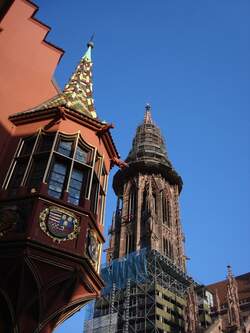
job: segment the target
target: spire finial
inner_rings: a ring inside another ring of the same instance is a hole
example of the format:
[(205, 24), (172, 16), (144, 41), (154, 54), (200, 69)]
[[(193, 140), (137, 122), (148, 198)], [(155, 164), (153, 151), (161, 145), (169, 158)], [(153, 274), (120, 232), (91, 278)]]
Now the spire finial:
[(90, 39), (87, 44), (87, 47), (93, 49), (94, 47), (94, 42), (93, 41), (95, 33), (93, 33)]
[(234, 277), (233, 276), (233, 274), (231, 265), (227, 265), (227, 272), (228, 278)]
[(151, 124), (153, 123), (151, 113), (151, 107), (149, 103), (147, 103), (145, 107), (144, 123), (147, 124)]

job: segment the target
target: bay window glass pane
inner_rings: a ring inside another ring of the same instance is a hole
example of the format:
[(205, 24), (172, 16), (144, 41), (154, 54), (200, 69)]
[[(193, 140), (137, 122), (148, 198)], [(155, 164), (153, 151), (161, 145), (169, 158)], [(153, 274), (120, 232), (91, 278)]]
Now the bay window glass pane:
[(20, 154), (20, 156), (29, 156), (31, 154), (36, 138), (37, 137), (32, 137), (28, 138), (24, 139), (24, 140)]
[(56, 198), (60, 198), (62, 194), (64, 186), (64, 183), (67, 171), (67, 166), (66, 164), (61, 162), (55, 161), (53, 166), (49, 177), (48, 188), (48, 194)]
[(11, 179), (7, 188), (16, 189), (20, 186), (28, 163), (28, 159), (27, 158), (23, 159), (24, 158), (17, 160), (14, 170), (12, 174)]
[(82, 148), (78, 146), (76, 150), (75, 160), (76, 160), (82, 163), (88, 163), (88, 152), (83, 149)]
[(60, 140), (57, 151), (61, 154), (66, 156), (69, 157), (71, 156), (72, 149), (73, 143), (73, 141)]
[(42, 156), (44, 157), (35, 158), (33, 161), (31, 171), (28, 180), (28, 187), (37, 189), (42, 182), (45, 170), (47, 164), (48, 156)]
[(91, 208), (90, 206), (92, 212), (96, 213), (97, 207), (98, 197), (99, 187), (99, 183), (97, 178), (96, 175), (94, 175), (92, 183), (90, 199)]
[(55, 137), (54, 134), (49, 134), (47, 135), (43, 135), (40, 137), (38, 147), (37, 152), (46, 152), (51, 150), (53, 144), (54, 138)]
[(82, 187), (85, 180), (86, 175), (84, 174), (84, 170), (81, 170), (74, 168), (72, 172), (70, 181), (69, 190), (68, 189), (69, 193), (68, 201), (76, 205), (79, 204), (81, 193)]

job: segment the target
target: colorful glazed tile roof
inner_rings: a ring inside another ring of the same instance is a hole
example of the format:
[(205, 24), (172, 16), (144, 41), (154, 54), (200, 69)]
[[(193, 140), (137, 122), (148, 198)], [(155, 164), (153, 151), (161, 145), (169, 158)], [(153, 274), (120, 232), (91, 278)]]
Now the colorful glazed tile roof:
[(43, 110), (60, 106), (64, 106), (69, 108), (83, 113), (93, 118), (97, 117), (94, 106), (94, 101), (92, 91), (92, 68), (91, 51), (93, 47), (93, 43), (89, 42), (87, 45), (88, 47), (86, 52), (82, 58), (75, 71), (61, 93), (46, 101), (40, 105), (28, 111), (34, 111)]

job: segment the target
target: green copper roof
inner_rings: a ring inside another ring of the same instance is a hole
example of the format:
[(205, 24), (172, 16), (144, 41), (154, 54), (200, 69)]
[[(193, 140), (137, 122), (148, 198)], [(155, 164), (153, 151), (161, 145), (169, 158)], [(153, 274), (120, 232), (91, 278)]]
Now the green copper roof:
[(91, 54), (92, 46), (88, 44), (88, 48), (84, 56), (83, 55), (83, 59), (88, 60), (86, 61), (91, 61)]

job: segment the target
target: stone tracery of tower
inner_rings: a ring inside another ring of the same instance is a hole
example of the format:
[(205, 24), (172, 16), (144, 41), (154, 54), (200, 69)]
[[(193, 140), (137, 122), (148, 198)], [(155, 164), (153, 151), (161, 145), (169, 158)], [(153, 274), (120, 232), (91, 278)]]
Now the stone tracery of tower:
[(227, 266), (228, 270), (227, 278), (228, 280), (227, 289), (227, 293), (228, 313), (228, 320), (229, 326), (234, 326), (238, 328), (236, 329), (240, 329), (241, 324), (240, 315), (240, 308), (239, 303), (238, 288), (236, 280), (233, 275), (232, 271), (231, 266)]
[(110, 248), (108, 252), (108, 259), (122, 257), (129, 253), (146, 247), (152, 250), (155, 250), (171, 259), (174, 264), (185, 272), (185, 257), (184, 252), (182, 227), (180, 222), (179, 209), (179, 197), (182, 187), (182, 180), (173, 167), (168, 157), (164, 140), (159, 129), (152, 120), (151, 108), (147, 103), (143, 123), (138, 126), (136, 132), (131, 149), (126, 160), (129, 167), (122, 171), (118, 171), (114, 177), (113, 186), (118, 199), (116, 212), (110, 232), (111, 236), (110, 243)]

